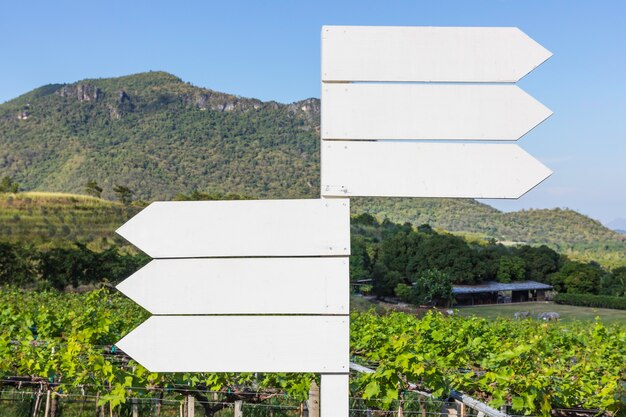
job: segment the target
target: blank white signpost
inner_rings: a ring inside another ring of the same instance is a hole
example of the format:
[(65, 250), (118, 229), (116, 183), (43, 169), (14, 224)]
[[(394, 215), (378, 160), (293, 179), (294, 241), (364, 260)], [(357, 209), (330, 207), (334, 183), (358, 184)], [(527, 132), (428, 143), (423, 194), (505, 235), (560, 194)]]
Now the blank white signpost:
[[(321, 196), (319, 200), (216, 201), (208, 202), (156, 202), (119, 228), (117, 232), (155, 259), (117, 287), (154, 315), (117, 343), (120, 348), (152, 372), (321, 372), (320, 403), (322, 417), (347, 417), (349, 413), (349, 200), (343, 196), (517, 198), (551, 175), (551, 171), (514, 144), (480, 143), (476, 141), (515, 141), (551, 115), (551, 111), (513, 84), (552, 55), (517, 28), (352, 27), (328, 26), (322, 28)], [(216, 342), (215, 335), (227, 333), (231, 339), (226, 346)]]
[(323, 197), (358, 196), (480, 198), (518, 198), (550, 175), (551, 171), (515, 145), (452, 142), (458, 140), (469, 141), (515, 141), (551, 115), (551, 111), (513, 84), (550, 57), (551, 53), (516, 28), (402, 27), (367, 27), (327, 26), (322, 28), (321, 193)]
[[(118, 289), (154, 315), (117, 343), (118, 347), (152, 372), (313, 372), (322, 374), (322, 392), (333, 385), (334, 374), (348, 375), (349, 369), (349, 280), (348, 259), (350, 248), (349, 199), (290, 200), (183, 202), (155, 202), (118, 229), (118, 233), (156, 259), (118, 285)], [(229, 334), (229, 344), (221, 343), (217, 335)]]

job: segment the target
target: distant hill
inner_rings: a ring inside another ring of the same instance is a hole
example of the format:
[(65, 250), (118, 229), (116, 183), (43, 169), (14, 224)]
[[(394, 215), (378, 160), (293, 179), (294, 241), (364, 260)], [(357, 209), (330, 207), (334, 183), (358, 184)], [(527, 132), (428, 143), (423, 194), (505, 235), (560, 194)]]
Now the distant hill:
[[(314, 198), (319, 196), (319, 100), (313, 98), (287, 104), (249, 99), (194, 86), (165, 72), (149, 72), (116, 78), (82, 80), (76, 83), (46, 85), (0, 105), (0, 177), (10, 175), (26, 190), (82, 194), (87, 180), (96, 180), (104, 189), (105, 199), (114, 199), (113, 186), (118, 184), (130, 187), (137, 198), (145, 200), (170, 199), (179, 193), (189, 193), (194, 190), (238, 194), (259, 198)], [(473, 200), (423, 199), (362, 199), (352, 199), (355, 212), (364, 211), (399, 222), (424, 223), (456, 233), (509, 242), (545, 243), (561, 251), (583, 259), (596, 259), (607, 265), (626, 264), (626, 236), (610, 230), (596, 221), (570, 210), (533, 210), (505, 213)], [(121, 205), (98, 199), (98, 204), (106, 208), (83, 210), (82, 205), (71, 201), (82, 197), (59, 197), (67, 210), (62, 223), (57, 214), (50, 218), (50, 203), (60, 213), (57, 201), (30, 197), (32, 202), (17, 207), (6, 198), (0, 201), (0, 227), (16, 235), (27, 234), (26, 220), (39, 222), (36, 230), (59, 239), (101, 236), (99, 231), (88, 232), (90, 221), (84, 220), (78, 213), (93, 213), (111, 228), (104, 235), (108, 240), (128, 213)]]
[(546, 244), (556, 250), (573, 258), (587, 261), (594, 260), (608, 266), (626, 265), (626, 236), (605, 227), (599, 222), (570, 209), (536, 209), (505, 213), (485, 204), (469, 199), (398, 199), (353, 199), (354, 210), (368, 212), (381, 218), (386, 217), (395, 222), (410, 222), (416, 225), (424, 224), (463, 235), (480, 237), (486, 239), (493, 238), (506, 244), (526, 243), (534, 245)]
[(617, 218), (607, 224), (606, 226), (611, 229), (617, 232), (622, 234), (626, 234), (626, 219), (622, 218)]

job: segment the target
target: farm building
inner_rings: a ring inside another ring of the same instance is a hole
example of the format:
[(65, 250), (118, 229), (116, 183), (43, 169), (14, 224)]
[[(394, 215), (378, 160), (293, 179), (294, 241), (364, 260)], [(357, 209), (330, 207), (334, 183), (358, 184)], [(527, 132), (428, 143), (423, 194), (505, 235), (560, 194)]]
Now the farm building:
[(456, 305), (466, 305), (489, 304), (535, 301), (545, 301), (546, 291), (552, 290), (552, 286), (534, 281), (518, 281), (509, 283), (489, 282), (478, 285), (454, 285), (452, 291)]

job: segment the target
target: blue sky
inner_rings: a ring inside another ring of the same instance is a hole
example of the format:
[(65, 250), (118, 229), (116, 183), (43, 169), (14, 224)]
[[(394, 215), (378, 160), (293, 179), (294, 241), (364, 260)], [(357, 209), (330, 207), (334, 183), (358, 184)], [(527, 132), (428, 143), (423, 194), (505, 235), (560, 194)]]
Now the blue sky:
[(517, 201), (486, 201), (501, 209), (568, 207), (605, 222), (626, 216), (626, 23), (626, 4), (623, 0), (597, 1), (562, 0), (356, 1), (110, 1), (31, 1), (25, 2), (4, 2), (0, 8), (0, 103), (44, 84), (70, 82), (85, 78), (117, 76), (150, 70), (169, 71), (196, 85), (249, 97), (286, 102), (319, 96), (319, 31), (323, 24), (369, 25), (482, 26), (517, 26), (554, 53), (553, 57), (520, 82), (520, 86), (554, 111), (554, 115), (519, 141), (521, 146), (556, 172), (552, 177)]

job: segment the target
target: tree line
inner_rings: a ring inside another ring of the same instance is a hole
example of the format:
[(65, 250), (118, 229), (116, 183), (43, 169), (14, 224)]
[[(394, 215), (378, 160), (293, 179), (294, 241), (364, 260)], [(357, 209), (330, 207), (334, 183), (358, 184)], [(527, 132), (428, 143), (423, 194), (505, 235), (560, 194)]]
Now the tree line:
[(40, 250), (28, 245), (6, 242), (0, 242), (0, 285), (9, 285), (27, 288), (64, 290), (68, 288), (74, 288), (84, 285), (92, 285), (104, 283), (116, 283), (129, 276), (151, 259), (143, 254), (123, 254), (117, 248), (112, 247), (100, 252), (91, 250), (85, 245), (78, 242), (74, 243), (73, 247), (65, 248), (54, 248), (46, 250)]
[[(409, 223), (399, 224), (386, 220), (380, 222), (369, 214), (353, 216), (351, 223), (352, 254), (350, 258), (350, 280), (370, 280), (371, 293), (379, 297), (396, 297), (420, 304), (447, 304), (451, 299), (452, 284), (478, 284), (489, 281), (506, 282), (529, 280), (550, 284), (560, 293), (592, 294), (621, 297), (626, 296), (626, 266), (608, 270), (596, 263), (573, 261), (546, 246), (506, 246), (494, 241), (471, 241), (448, 233), (438, 232), (427, 225), (415, 227)], [(0, 242), (0, 284), (10, 284), (26, 287), (39, 286), (59, 289), (103, 282), (117, 282), (133, 273), (150, 259), (146, 255), (124, 253), (114, 246), (102, 251), (91, 250), (83, 243), (77, 242), (69, 247), (45, 249), (22, 243)], [(210, 194), (197, 192), (191, 195), (180, 194), (177, 199), (240, 199), (245, 197), (237, 195)]]
[(420, 304), (445, 304), (450, 301), (452, 284), (480, 284), (488, 281), (505, 282), (531, 280), (553, 285), (556, 291), (564, 293), (591, 294), (622, 297), (626, 295), (626, 266), (607, 271), (597, 263), (574, 261), (544, 245), (538, 246), (522, 245), (506, 246), (493, 240), (484, 242), (472, 241), (447, 233), (439, 233), (427, 225), (415, 227), (409, 223), (397, 224), (387, 220), (380, 222), (367, 213), (352, 218), (352, 254), (350, 262), (351, 280), (371, 280), (371, 288), (365, 288), (378, 297), (396, 297)]

